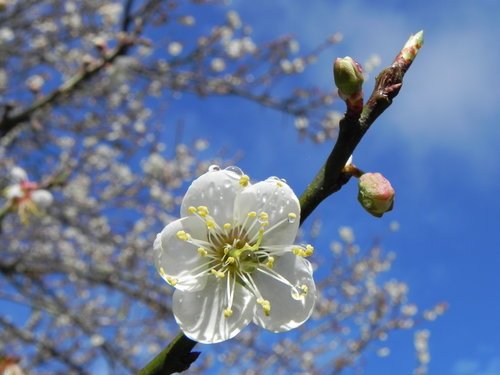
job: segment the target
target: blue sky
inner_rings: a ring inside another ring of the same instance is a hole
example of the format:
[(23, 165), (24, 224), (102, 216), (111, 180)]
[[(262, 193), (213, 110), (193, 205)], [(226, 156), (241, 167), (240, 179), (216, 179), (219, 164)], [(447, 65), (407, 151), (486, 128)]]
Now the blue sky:
[[(357, 204), (354, 182), (325, 202), (313, 216), (324, 219), (323, 228), (334, 233), (340, 225), (352, 225), (361, 244), (369, 245), (374, 237), (383, 236), (385, 247), (398, 253), (391, 275), (409, 283), (411, 300), (424, 308), (444, 300), (450, 304), (450, 310), (431, 326), (430, 348), (432, 357), (429, 374), (450, 375), (500, 375), (500, 291), (499, 284), (500, 248), (496, 233), (500, 228), (498, 188), (500, 181), (498, 158), (500, 104), (498, 63), (500, 59), (499, 36), (500, 3), (494, 0), (420, 1), (387, 0), (375, 2), (364, 0), (327, 1), (283, 0), (234, 0), (231, 7), (238, 10), (243, 20), (253, 26), (255, 39), (264, 41), (289, 32), (297, 37), (305, 51), (320, 43), (328, 35), (338, 31), (345, 35), (342, 43), (327, 51), (303, 78), (303, 84), (317, 85), (327, 88), (331, 81), (331, 62), (335, 57), (349, 55), (362, 62), (375, 52), (382, 57), (382, 66), (388, 65), (409, 35), (424, 28), (425, 45), (405, 79), (403, 89), (393, 104), (368, 133), (354, 155), (355, 163), (364, 170), (381, 172), (390, 179), (397, 192), (395, 210), (380, 220), (368, 216)], [(234, 112), (209, 100), (198, 104), (195, 111), (185, 112), (186, 130), (209, 139), (213, 149), (223, 146), (234, 152), (242, 150), (246, 155), (239, 165), (253, 178), (260, 179), (275, 175), (285, 178), (299, 195), (327, 156), (332, 144), (317, 145), (299, 140), (291, 118), (251, 105), (243, 105)], [(409, 374), (415, 361), (411, 334), (398, 332), (387, 344), (393, 349), (390, 357), (381, 359), (371, 358), (365, 374)], [(396, 233), (389, 234), (387, 227), (392, 220), (398, 220), (402, 228)], [(325, 247), (331, 238), (324, 233)], [(371, 92), (371, 81), (364, 91)]]

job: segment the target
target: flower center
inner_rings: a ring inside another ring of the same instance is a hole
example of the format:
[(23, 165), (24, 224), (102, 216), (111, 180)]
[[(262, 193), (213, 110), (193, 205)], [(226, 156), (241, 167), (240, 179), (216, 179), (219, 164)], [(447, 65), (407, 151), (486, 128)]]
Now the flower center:
[[(236, 284), (243, 286), (256, 297), (255, 302), (261, 306), (263, 312), (266, 316), (270, 316), (271, 306), (269, 301), (262, 296), (253, 274), (257, 271), (273, 279), (290, 287), (292, 299), (302, 299), (307, 293), (307, 285), (293, 285), (285, 278), (273, 269), (276, 256), (282, 255), (289, 250), (298, 256), (308, 256), (312, 254), (313, 250), (312, 246), (295, 246), (288, 250), (278, 245), (272, 246), (262, 246), (264, 235), (269, 233), (279, 226), (293, 223), (297, 218), (296, 213), (290, 213), (286, 218), (269, 228), (269, 215), (263, 211), (258, 213), (254, 211), (249, 212), (241, 223), (226, 223), (221, 226), (209, 214), (209, 210), (206, 206), (188, 207), (188, 212), (200, 218), (205, 224), (208, 230), (207, 241), (192, 238), (190, 234), (182, 230), (177, 232), (177, 238), (190, 243), (198, 247), (198, 254), (207, 260), (195, 270), (196, 272), (193, 277), (204, 276), (208, 271), (209, 277), (215, 277), (217, 281), (226, 283), (227, 307), (224, 311), (224, 317), (230, 317), (233, 313), (232, 308)], [(166, 275), (163, 277), (174, 286), (177, 280)]]

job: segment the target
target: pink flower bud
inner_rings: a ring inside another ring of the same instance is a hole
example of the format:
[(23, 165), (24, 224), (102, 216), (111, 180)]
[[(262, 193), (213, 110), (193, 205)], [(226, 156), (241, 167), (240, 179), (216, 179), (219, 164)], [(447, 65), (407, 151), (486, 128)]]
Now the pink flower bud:
[(393, 209), (395, 192), (389, 181), (384, 176), (379, 173), (365, 173), (359, 178), (358, 187), (359, 188), (358, 199), (361, 204), (368, 212), (377, 217), (381, 217), (385, 213)]
[(344, 58), (337, 58), (334, 63), (333, 69), (335, 85), (339, 90), (340, 95), (349, 96), (361, 92), (364, 79), (361, 66), (354, 60), (348, 56)]

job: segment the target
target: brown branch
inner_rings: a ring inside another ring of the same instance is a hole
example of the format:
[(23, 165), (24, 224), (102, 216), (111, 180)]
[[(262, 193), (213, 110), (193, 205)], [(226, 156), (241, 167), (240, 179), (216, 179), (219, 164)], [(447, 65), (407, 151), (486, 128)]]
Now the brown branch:
[(338, 138), (334, 147), (327, 160), (300, 198), (301, 208), (301, 224), (322, 201), (342, 188), (350, 179), (350, 174), (345, 173), (343, 169), (348, 159), (352, 154), (364, 135), (379, 116), (389, 107), (401, 88), (404, 76), (417, 54), (423, 43), (423, 33), (422, 31), (411, 37), (396, 57), (392, 65), (383, 70), (376, 79), (375, 87), (369, 99), (364, 107), (360, 118), (356, 120), (346, 115), (340, 122)]
[(130, 38), (124, 38), (119, 42), (118, 46), (100, 60), (93, 64), (83, 65), (79, 71), (56, 89), (47, 95), (37, 100), (29, 107), (19, 111), (12, 110), (13, 114), (4, 116), (0, 123), (0, 138), (2, 138), (19, 125), (30, 120), (34, 113), (72, 94), (81, 84), (95, 76), (118, 57), (124, 54), (131, 43)]

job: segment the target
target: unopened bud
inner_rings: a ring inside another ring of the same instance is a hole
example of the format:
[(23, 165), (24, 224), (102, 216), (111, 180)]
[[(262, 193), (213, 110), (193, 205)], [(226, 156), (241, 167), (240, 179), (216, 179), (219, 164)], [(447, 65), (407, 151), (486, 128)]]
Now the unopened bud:
[(415, 58), (419, 50), (422, 46), (424, 41), (423, 38), (424, 33), (423, 30), (422, 30), (417, 33), (413, 35), (410, 36), (410, 37), (404, 46), (401, 52), (401, 54), (402, 58), (406, 60), (413, 61)]
[(52, 194), (48, 191), (47, 190), (39, 189), (40, 190), (36, 190), (31, 193), (31, 199), (35, 204), (38, 208), (42, 208), (44, 209), (50, 207), (53, 202), (53, 198)]
[(392, 210), (394, 202), (395, 191), (388, 180), (384, 176), (379, 173), (365, 173), (359, 178), (358, 187), (359, 188), (358, 199), (362, 206), (373, 216), (380, 217), (385, 213)]
[(341, 95), (348, 96), (359, 92), (362, 90), (362, 86), (364, 79), (361, 66), (354, 60), (348, 56), (344, 58), (337, 58), (334, 63), (333, 69), (335, 85), (338, 88)]

